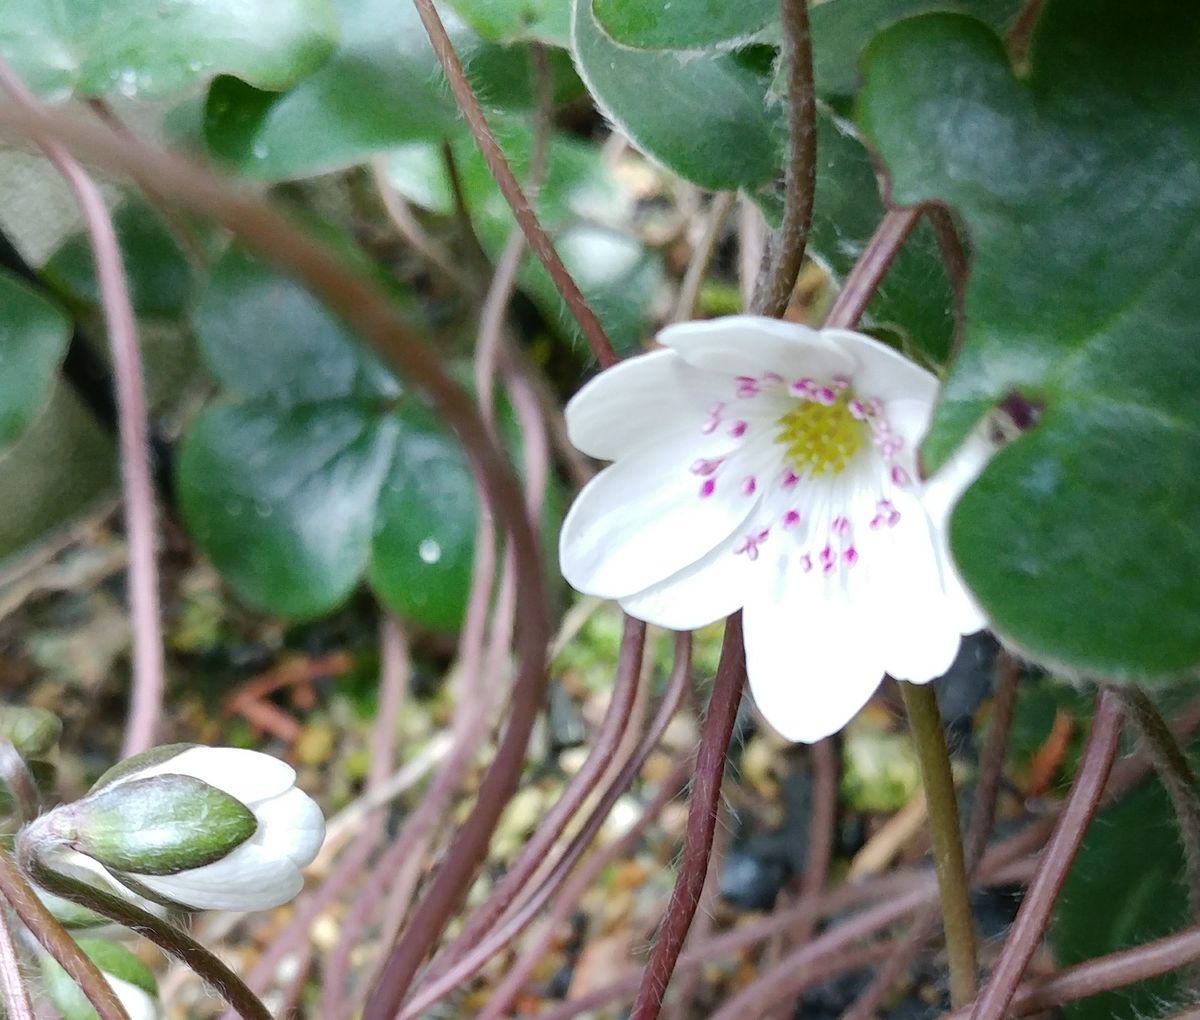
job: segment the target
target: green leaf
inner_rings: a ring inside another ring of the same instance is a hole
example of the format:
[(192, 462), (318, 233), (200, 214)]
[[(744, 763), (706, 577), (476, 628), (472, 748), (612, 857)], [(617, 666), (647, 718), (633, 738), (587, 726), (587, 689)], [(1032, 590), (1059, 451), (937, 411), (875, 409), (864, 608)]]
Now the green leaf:
[(1195, 59), (1200, 9), (1159, 0), (1131, 7), (1120, 0), (1049, 0), (1040, 17), (1028, 76), (1015, 78), (1001, 41), (980, 22), (959, 15), (926, 15), (888, 29), (868, 47), (860, 121), (888, 167), (897, 203), (945, 200), (965, 217), (975, 252), (967, 297), (965, 346), (947, 378), (923, 452), (928, 468), (939, 467), (992, 407), (1014, 393), (1042, 410), (1035, 425), (997, 455), (953, 511), (950, 542), (960, 570), (996, 628), (1034, 658), (1109, 678), (1135, 679), (1180, 674), (1200, 664), (1200, 631), (1194, 625), (1194, 607), (1200, 600), (1200, 478), (1191, 467), (1200, 460), (1200, 347), (1194, 338), (1200, 315), (1200, 121), (1200, 63)]
[(534, 40), (563, 48), (568, 45), (570, 26), (570, 0), (447, 0), (447, 5), (468, 22), (479, 35), (488, 40), (505, 43), (526, 40)]
[(151, 995), (157, 995), (157, 984), (152, 970), (126, 947), (118, 943), (96, 938), (83, 938), (76, 941), (84, 953), (105, 973), (134, 985)]
[[(114, 223), (135, 311), (139, 317), (182, 318), (189, 310), (195, 287), (195, 278), (190, 264), (173, 236), (155, 212), (143, 203), (135, 200), (123, 204), (114, 214)], [(90, 306), (99, 306), (100, 297), (91, 246), (85, 233), (80, 232), (67, 239), (50, 258), (42, 270), (44, 277), (68, 299)]]
[(70, 96), (102, 96), (113, 93), (150, 99), (174, 97), (217, 74), (232, 73), (264, 89), (282, 89), (311, 73), (329, 54), (337, 29), (328, 0), (171, 0), (167, 3), (149, 3), (144, 0), (56, 0), (7, 0), (0, 8), (0, 52), (28, 85), (45, 98), (62, 101)]
[[(157, 997), (157, 986), (152, 971), (128, 949), (118, 943), (96, 938), (82, 938), (77, 940), (79, 947), (103, 972), (135, 986), (153, 997)], [(60, 965), (48, 955), (41, 955), (40, 962), (42, 987), (58, 1012), (67, 1020), (98, 1020), (98, 1014), (81, 989)]]
[[(1181, 879), (1186, 869), (1169, 799), (1156, 778), (1101, 813), (1090, 827), (1060, 895), (1050, 935), (1058, 963), (1065, 967), (1163, 937), (1187, 927), (1191, 921), (1187, 907), (1187, 892)], [(1135, 1020), (1154, 1015), (1163, 1001), (1176, 1001), (1184, 989), (1178, 972), (1086, 999), (1065, 1008), (1069, 1020)]]
[(367, 551), (374, 528), (375, 506), (395, 441), (395, 427), (366, 400), (332, 400), (284, 409), (260, 399), (207, 408), (190, 427), (180, 454), (178, 499), (192, 536), (240, 597), (249, 603), (286, 616), (304, 618), (320, 615), (343, 601), (356, 586), (366, 565)]
[(35, 290), (9, 273), (0, 271), (0, 364), (0, 448), (10, 445), (23, 433), (49, 400), (51, 387), (65, 353), (70, 334), (70, 324), (64, 313)]
[(593, 0), (593, 14), (600, 27), (615, 43), (639, 49), (666, 50), (710, 49), (746, 41), (779, 16), (778, 0), (740, 0), (737, 4), (724, 0), (676, 0), (672, 3), (664, 3), (659, 0)]
[[(333, 0), (343, 32), (337, 49), (320, 70), (287, 92), (266, 92), (232, 76), (217, 79), (210, 90), (205, 113), (205, 139), (212, 154), (248, 177), (276, 182), (348, 167), (384, 150), (415, 140), (438, 140), (456, 132), (460, 117), (418, 14), (410, 0)], [(492, 103), (521, 109), (531, 106), (531, 65), (524, 47), (498, 47), (484, 42), (460, 19), (448, 12), (443, 15), (447, 31), (475, 87)], [(553, 60), (558, 88), (568, 90), (571, 73), (562, 57)]]
[(576, 0), (572, 44), (578, 70), (600, 108), (640, 149), (676, 173), (707, 189), (756, 189), (777, 177), (781, 162), (779, 108), (767, 102), (769, 75), (731, 54), (636, 50), (618, 45), (606, 35), (593, 14), (592, 0)]
[(74, 825), (72, 845), (108, 868), (136, 875), (170, 875), (220, 861), (254, 834), (258, 826), (254, 814), (236, 798), (192, 776), (159, 775), (140, 779), (130, 779), (104, 788), (67, 808)]
[[(629, 198), (605, 166), (597, 145), (555, 134), (550, 139), (546, 177), (536, 196), (535, 207), (565, 263), (619, 350), (633, 350), (644, 339), (649, 307), (662, 283), (661, 261), (618, 227), (628, 213)], [(498, 257), (516, 221), (472, 139), (460, 137), (453, 146), (465, 194), (480, 241), (492, 257)], [(436, 146), (411, 146), (388, 156), (389, 181), (412, 202), (445, 214), (451, 210), (449, 182)], [(578, 328), (544, 268), (531, 254), (522, 264), (518, 282), (548, 318), (577, 343), (582, 343)], [(514, 118), (497, 118), (492, 127), (519, 179), (528, 174), (532, 142), (530, 126)]]
[(14, 562), (42, 540), (93, 511), (117, 492), (117, 464), (111, 439), (94, 420), (68, 385), (59, 378), (53, 381), (45, 410), (37, 415), (17, 441), (0, 455), (0, 562)]
[[(817, 111), (818, 159), (813, 219), (807, 253), (824, 266), (836, 283), (841, 283), (860, 256), (886, 210), (879, 193), (876, 173), (868, 154), (852, 127), (821, 108)], [(897, 257), (871, 301), (861, 325), (897, 333), (905, 350), (937, 366), (945, 362), (953, 337), (953, 295), (935, 236), (923, 218)]]
[(460, 626), (471, 578), (477, 523), (477, 501), (472, 473), (460, 446), (452, 440), (430, 412), (415, 404), (398, 418), (399, 430), (394, 455), (378, 501), (378, 527), (371, 542), (369, 576), (372, 586), (386, 605), (405, 618), (417, 619), (435, 629), (451, 631)]
[(972, 15), (1003, 31), (1013, 22), (1023, 6), (1022, 0), (824, 0), (810, 9), (814, 81), (818, 94), (826, 97), (853, 96), (860, 82), (860, 57), (868, 41), (884, 27), (904, 18), (931, 11), (954, 11)]
[(203, 411), (186, 431), (178, 466), (179, 507), (194, 538), (238, 595), (251, 604), (288, 617), (309, 618), (325, 613), (346, 599), (366, 575), (379, 597), (398, 613), (423, 626), (450, 631), (460, 624), (470, 583), (477, 515), (475, 488), (461, 446), (417, 399), (403, 396), (396, 381), (303, 289), (233, 248), (216, 267), (195, 321), (202, 353), (227, 397)]

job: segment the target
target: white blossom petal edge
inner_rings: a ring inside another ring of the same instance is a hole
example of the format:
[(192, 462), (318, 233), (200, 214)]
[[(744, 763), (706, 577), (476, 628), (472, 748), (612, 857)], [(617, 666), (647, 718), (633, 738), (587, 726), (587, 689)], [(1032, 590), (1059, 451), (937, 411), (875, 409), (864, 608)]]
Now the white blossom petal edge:
[(586, 485), (567, 514), (560, 538), (560, 561), (565, 578), (579, 591), (617, 600), (630, 615), (673, 630), (694, 629), (743, 609), (748, 677), (758, 707), (767, 721), (788, 740), (814, 742), (840, 729), (869, 699), (885, 673), (921, 684), (947, 671), (964, 635), (982, 628), (985, 620), (957, 576), (945, 543), (948, 512), (982, 466), (989, 450), (982, 440), (969, 442), (940, 473), (921, 483), (915, 454), (929, 422), (938, 384), (934, 376), (875, 339), (846, 330), (821, 330), (748, 315), (670, 326), (658, 335), (664, 349), (632, 358), (596, 376), (567, 404), (569, 438), (582, 452), (614, 462)]
[(137, 875), (136, 880), (150, 892), (192, 909), (265, 910), (291, 901), (303, 888), (301, 869), (314, 859), (324, 841), (325, 825), (320, 807), (295, 785), (295, 772), (288, 764), (263, 753), (240, 748), (193, 746), (157, 764), (128, 773), (115, 780), (112, 785), (159, 775), (189, 775), (238, 799), (254, 814), (258, 827), (252, 836), (215, 863), (164, 876)]

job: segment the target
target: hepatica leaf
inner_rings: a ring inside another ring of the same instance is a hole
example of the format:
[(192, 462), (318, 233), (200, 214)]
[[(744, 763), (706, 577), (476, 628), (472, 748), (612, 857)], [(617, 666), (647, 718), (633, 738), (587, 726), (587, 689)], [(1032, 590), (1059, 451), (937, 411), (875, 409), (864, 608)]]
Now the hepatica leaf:
[(990, 408), (1014, 392), (1044, 409), (1035, 425), (998, 454), (961, 500), (952, 517), (951, 542), (960, 569), (999, 631), (1041, 660), (1108, 677), (1135, 679), (1177, 674), (1200, 664), (1200, 630), (1194, 623), (1200, 592), (1200, 347), (1200, 116), (1200, 8), (1158, 0), (1132, 6), (1119, 0), (1048, 0), (1035, 33), (1029, 73), (1018, 81), (1000, 40), (983, 23), (955, 14), (927, 14), (887, 29), (868, 46), (859, 120), (884, 161), (899, 204), (941, 199), (959, 210), (971, 231), (974, 257), (967, 300), (968, 327), (962, 352), (949, 373), (923, 453), (931, 470), (943, 462)]
[(735, 4), (723, 0), (676, 0), (668, 4), (659, 0), (593, 0), (594, 17), (601, 28), (612, 40), (622, 45), (642, 49), (686, 50), (715, 48), (749, 39), (779, 16), (777, 0), (740, 0)]
[(261, 88), (276, 89), (288, 86), (314, 70), (329, 55), (337, 30), (328, 0), (172, 0), (162, 3), (139, 0), (6, 0), (0, 7), (0, 51), (29, 85), (46, 98), (63, 100), (72, 95), (102, 96), (113, 92), (143, 98), (170, 98), (221, 73), (235, 74)]
[(13, 443), (26, 429), (49, 401), (53, 382), (66, 350), (70, 332), (70, 325), (65, 313), (26, 284), (7, 273), (0, 272), (0, 452)]
[(631, 49), (615, 42), (596, 21), (592, 0), (575, 0), (572, 47), (579, 72), (598, 105), (640, 149), (676, 173), (705, 188), (754, 190), (772, 181), (780, 171), (779, 108), (767, 102), (769, 76), (731, 53)]
[(447, 5), (462, 17), (484, 38), (503, 43), (530, 39), (565, 48), (568, 44), (571, 0), (448, 0)]
[[(297, 178), (350, 166), (384, 150), (413, 141), (438, 140), (456, 131), (460, 116), (414, 5), (408, 0), (333, 0), (341, 32), (336, 50), (317, 72), (286, 92), (266, 91), (238, 77), (223, 77), (214, 82), (206, 103), (204, 133), (210, 152), (245, 176), (271, 181)], [(524, 46), (501, 46), (486, 42), (452, 12), (442, 11), (447, 30), (472, 83), (490, 104), (519, 108), (531, 106), (529, 54)], [(557, 93), (569, 86), (560, 57), (550, 59)]]
[(314, 617), (342, 602), (366, 575), (386, 605), (419, 624), (449, 631), (460, 623), (469, 583), (477, 513), (473, 481), (459, 444), (415, 397), (405, 395), (383, 365), (367, 354), (306, 291), (235, 248), (218, 263), (194, 321), (202, 353), (226, 396), (200, 414), (185, 435), (178, 468), (180, 505), (191, 533), (234, 590), (249, 603), (294, 618)]

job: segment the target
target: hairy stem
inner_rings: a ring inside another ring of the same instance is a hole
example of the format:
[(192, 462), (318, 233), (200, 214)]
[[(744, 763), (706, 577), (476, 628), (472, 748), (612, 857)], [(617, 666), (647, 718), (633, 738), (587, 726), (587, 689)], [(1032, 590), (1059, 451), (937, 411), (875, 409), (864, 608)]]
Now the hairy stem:
[(922, 212), (921, 207), (908, 207), (888, 211), (880, 222), (859, 259), (847, 277), (824, 322), (825, 327), (854, 328), (904, 242), (914, 228)]
[(1098, 695), (1090, 733), (1074, 783), (1049, 843), (1042, 855), (1037, 872), (1025, 896), (998, 960), (971, 1014), (971, 1020), (998, 1020), (1005, 1016), (1023, 974), (1045, 931), (1055, 902), (1088, 828), (1098, 809), (1116, 754), (1122, 726), (1122, 714), (1119, 699), (1106, 688)]
[[(1200, 959), (1200, 929), (1193, 928), (1158, 940), (1091, 960), (1062, 970), (1052, 976), (1029, 982), (1019, 988), (1009, 1008), (1009, 1016), (1023, 1016), (1047, 1011), (1074, 1001), (1121, 988), (1157, 977), (1186, 966)], [(970, 1011), (963, 1009), (943, 1016), (940, 1020), (967, 1020)], [(1195, 1008), (1171, 1018), (1177, 1020), (1196, 1018)]]
[(102, 1020), (130, 1020), (114, 991), (94, 962), (86, 955), (38, 897), (8, 854), (0, 850), (0, 894), (36, 939), (77, 984)]
[[(35, 134), (35, 140), (69, 187), (82, 214), (93, 253), (116, 381), (119, 447), (126, 532), (129, 550), (129, 593), (133, 648), (133, 680), (129, 715), (122, 756), (130, 756), (151, 747), (161, 714), (164, 689), (164, 657), (155, 544), (155, 509), (150, 458), (147, 408), (136, 322), (115, 229), (97, 185), (68, 151), (55, 140)], [(37, 101), (5, 63), (0, 60), (0, 84), (22, 110), (37, 110)]]
[(785, 182), (785, 209), (779, 232), (774, 240), (770, 265), (751, 304), (755, 310), (777, 318), (786, 311), (802, 264), (811, 223), (816, 180), (816, 109), (807, 0), (781, 0), (781, 22), (783, 30), (783, 58), (788, 68), (789, 124), (790, 146)]
[(925, 792), (949, 963), (951, 1001), (955, 1007), (974, 1000), (977, 984), (975, 939), (955, 790), (941, 717), (933, 687), (902, 682), (900, 686), (918, 759), (923, 787)]
[(37, 816), (40, 798), (34, 778), (26, 762), (10, 741), (0, 738), (0, 778), (8, 788), (12, 796), (22, 822), (28, 822)]
[[(992, 832), (1009, 735), (1014, 715), (1017, 689), (1020, 672), (1016, 661), (1008, 652), (1000, 651), (997, 662), (997, 681), (987, 741), (981, 756), (973, 809), (966, 841), (966, 869), (969, 881), (975, 878)], [(911, 965), (926, 943), (940, 916), (940, 911), (936, 908), (923, 912), (914, 922), (905, 938), (877, 972), (868, 986), (842, 1015), (841, 1020), (869, 1020), (876, 1015), (879, 1006)]]
[(473, 134), (490, 171), (526, 236), (530, 247), (542, 262), (559, 292), (570, 309), (591, 349), (603, 367), (615, 364), (618, 358), (602, 326), (560, 258), (511, 169), (492, 133), (480, 104), (432, 0), (413, 0), (446, 76), (452, 92)]
[(660, 1011), (666, 990), (694, 915), (707, 873), (727, 752), (741, 698), (745, 675), (741, 614), (735, 613), (727, 619), (722, 652), (702, 729), (689, 805), (681, 868), (630, 1015), (632, 1020), (655, 1020)]
[(1184, 750), (1151, 700), (1143, 689), (1131, 684), (1111, 687), (1136, 731), (1171, 799), (1185, 852), (1189, 903), (1193, 923), (1200, 922), (1200, 785)]
[(32, 846), (26, 832), (18, 836), (18, 858), (24, 870), (42, 887), (56, 894), (95, 911), (144, 936), (181, 961), (217, 990), (229, 1005), (247, 1020), (271, 1020), (271, 1014), (239, 977), (218, 958), (181, 930), (125, 899), (58, 871), (48, 864)]
[(34, 1014), (28, 988), (21, 967), (10, 923), (10, 915), (4, 910), (0, 908), (0, 1002), (3, 1006), (4, 1015), (10, 1020), (34, 1020)]

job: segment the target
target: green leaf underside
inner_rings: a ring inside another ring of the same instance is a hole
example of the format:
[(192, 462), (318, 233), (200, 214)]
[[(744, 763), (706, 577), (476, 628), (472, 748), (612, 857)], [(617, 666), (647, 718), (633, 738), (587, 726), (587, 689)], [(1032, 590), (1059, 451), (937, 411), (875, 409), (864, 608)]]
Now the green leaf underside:
[[(413, 3), (388, 0), (333, 0), (341, 26), (340, 45), (320, 69), (291, 90), (282, 93), (262, 91), (233, 76), (214, 81), (205, 108), (204, 138), (214, 156), (249, 177), (265, 180), (284, 180), (340, 169), (407, 142), (437, 140), (457, 132), (460, 116)], [(447, 30), (474, 86), (488, 105), (527, 109), (532, 103), (530, 60), (525, 46), (503, 47), (485, 42), (451, 12), (443, 12)], [(552, 56), (550, 62), (557, 92), (570, 94), (573, 75), (562, 56)]]
[(1200, 41), (1200, 9), (1163, 0), (1131, 6), (1116, 0), (1049, 0), (1040, 17), (1028, 78), (1016, 81), (1000, 41), (977, 20), (946, 14), (924, 16), (888, 29), (868, 47), (860, 120), (887, 166), (898, 203), (940, 199), (957, 208), (969, 225), (975, 254), (967, 299), (968, 328), (962, 353), (950, 372), (923, 453), (931, 471), (943, 463), (990, 407), (1015, 391), (1046, 408), (1036, 426), (997, 455), (952, 515), (951, 545), (961, 571), (999, 631), (1043, 661), (1118, 679), (1148, 678), (1185, 672), (1200, 662), (1200, 633), (1193, 621), (1200, 594), (1200, 432), (1200, 348), (1195, 341), (1200, 302)]
[(610, 39), (626, 47), (655, 50), (678, 50), (714, 48), (737, 41), (747, 40), (778, 16), (778, 0), (741, 0), (733, 4), (725, 0), (675, 0), (665, 3), (660, 0), (593, 0), (593, 11), (596, 22)]
[(82, 851), (109, 868), (137, 875), (170, 875), (219, 861), (254, 834), (258, 825), (252, 812), (236, 798), (191, 776), (159, 775), (108, 785), (76, 805), (79, 829), (75, 842)]
[(168, 4), (141, 0), (7, 0), (0, 8), (0, 52), (28, 85), (45, 98), (57, 101), (72, 96), (103, 96), (114, 93), (148, 99), (174, 97), (220, 73), (231, 73), (264, 89), (285, 88), (315, 70), (328, 55), (338, 31), (328, 0), (173, 0)]
[[(113, 217), (134, 309), (139, 317), (177, 319), (186, 315), (192, 300), (195, 282), (191, 266), (175, 239), (155, 212), (143, 203), (135, 200), (122, 204)], [(43, 276), (70, 300), (93, 306), (99, 305), (100, 297), (91, 246), (84, 232), (70, 236), (43, 267)]]
[(572, 46), (578, 70), (600, 108), (641, 150), (674, 172), (700, 186), (715, 190), (745, 188), (750, 192), (774, 180), (779, 172), (781, 154), (779, 138), (781, 108), (767, 101), (769, 77), (732, 54), (637, 50), (618, 45), (604, 33), (593, 15), (592, 0), (575, 0)]
[(569, 42), (571, 0), (448, 0), (447, 5), (466, 21), (485, 39), (505, 43), (530, 39), (565, 48)]
[[(536, 209), (568, 268), (619, 350), (632, 351), (644, 340), (649, 306), (662, 280), (661, 260), (616, 227), (627, 213), (623, 194), (594, 144), (554, 134), (549, 145), (548, 173), (536, 196)], [(460, 136), (453, 145), (464, 190), (481, 243), (494, 258), (499, 255), (514, 224), (513, 216), (472, 139)], [(410, 145), (388, 157), (390, 182), (410, 201), (444, 214), (451, 211), (448, 179), (436, 145)], [(547, 317), (581, 345), (578, 328), (541, 263), (527, 255), (518, 280)], [(493, 129), (519, 179), (528, 173), (532, 140), (529, 125), (513, 118), (495, 118)]]
[(65, 352), (70, 334), (70, 323), (63, 312), (22, 281), (7, 273), (0, 271), (0, 364), (0, 450), (14, 442), (32, 422), (49, 400), (52, 385)]
[(473, 479), (460, 446), (415, 399), (402, 398), (397, 382), (306, 291), (234, 249), (218, 265), (195, 320), (202, 354), (229, 398), (204, 410), (186, 434), (179, 461), (179, 503), (193, 537), (237, 593), (249, 603), (292, 618), (314, 618), (344, 601), (366, 574), (379, 597), (399, 614), (430, 628), (451, 630), (459, 626), (469, 585), (477, 509)]
[(95, 792), (119, 779), (169, 760), (196, 746), (192, 743), (183, 742), (157, 746), (118, 762), (103, 773), (92, 786), (89, 792)]

